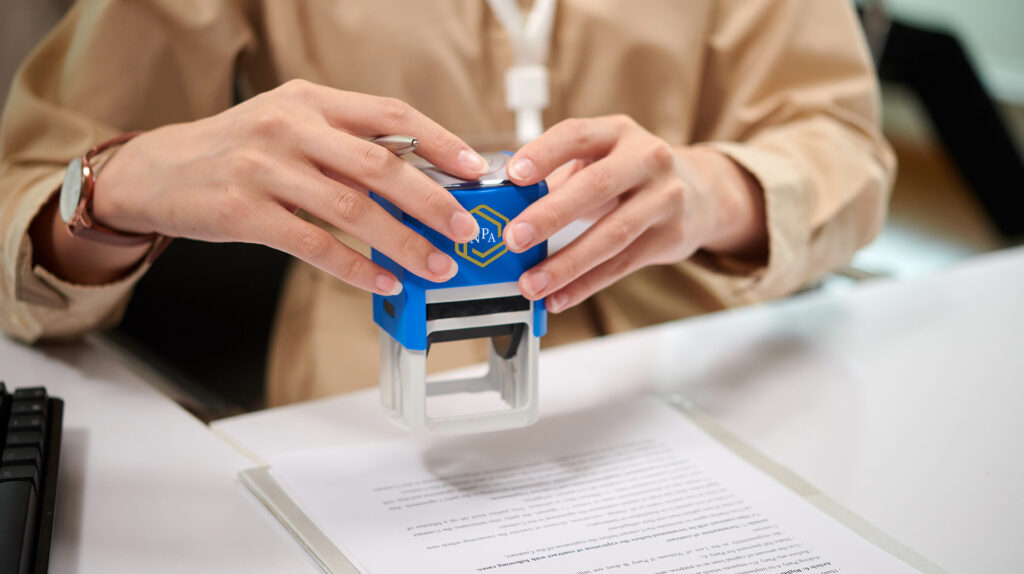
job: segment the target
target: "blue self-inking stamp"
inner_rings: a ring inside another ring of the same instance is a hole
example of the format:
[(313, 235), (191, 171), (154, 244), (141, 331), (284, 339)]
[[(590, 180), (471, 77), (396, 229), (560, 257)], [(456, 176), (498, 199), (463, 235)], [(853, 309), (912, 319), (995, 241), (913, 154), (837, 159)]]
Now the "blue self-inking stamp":
[[(391, 215), (422, 235), (442, 251), (453, 257), (460, 267), (458, 273), (445, 283), (434, 283), (407, 271), (379, 251), (372, 250), (372, 260), (394, 273), (404, 288), (395, 296), (373, 295), (373, 319), (381, 329), (380, 375), (381, 397), (393, 420), (412, 430), (445, 433), (481, 432), (528, 425), (536, 420), (539, 339), (546, 331), (547, 316), (543, 301), (531, 301), (522, 296), (516, 284), (520, 275), (547, 257), (547, 242), (520, 253), (509, 252), (502, 238), (506, 224), (548, 191), (545, 182), (523, 187), (510, 183), (505, 169), (510, 156), (504, 153), (484, 156), (490, 163), (490, 172), (477, 181), (460, 180), (428, 165), (420, 169), (445, 188), (475, 217), (481, 229), (475, 241), (459, 245), (409, 216), (382, 197), (372, 193), (372, 198), (388, 210)], [(488, 371), (481, 377), (426, 382), (426, 360), (431, 344), (475, 338), (491, 338)], [(478, 393), (496, 391), (507, 407), (501, 410), (440, 417), (428, 416), (426, 398), (457, 393)]]

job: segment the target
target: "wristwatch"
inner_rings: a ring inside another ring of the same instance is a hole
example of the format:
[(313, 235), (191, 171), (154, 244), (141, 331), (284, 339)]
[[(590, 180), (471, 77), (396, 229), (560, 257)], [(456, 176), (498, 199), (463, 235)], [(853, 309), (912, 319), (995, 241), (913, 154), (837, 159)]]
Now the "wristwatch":
[(62, 220), (68, 225), (68, 229), (72, 236), (79, 237), (119, 246), (132, 246), (155, 242), (160, 236), (156, 233), (141, 234), (124, 232), (99, 224), (92, 215), (92, 204), (96, 178), (96, 169), (90, 164), (93, 158), (107, 149), (124, 143), (141, 133), (137, 131), (124, 134), (95, 146), (81, 157), (70, 160), (59, 195), (59, 209)]

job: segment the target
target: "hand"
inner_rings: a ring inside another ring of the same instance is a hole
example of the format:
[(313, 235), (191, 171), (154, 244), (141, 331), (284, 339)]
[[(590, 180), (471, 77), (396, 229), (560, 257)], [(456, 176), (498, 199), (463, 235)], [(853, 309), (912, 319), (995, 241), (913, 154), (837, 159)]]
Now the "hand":
[(535, 300), (547, 297), (547, 309), (557, 313), (578, 303), (622, 277), (646, 265), (671, 264), (685, 260), (699, 249), (744, 254), (763, 250), (766, 241), (762, 192), (755, 180), (730, 159), (710, 149), (691, 147), (675, 149), (625, 115), (588, 119), (572, 119), (561, 122), (524, 147), (511, 159), (508, 171), (513, 182), (528, 186), (549, 176), (549, 194), (528, 207), (508, 225), (503, 237), (510, 250), (519, 253), (549, 238), (554, 233), (580, 217), (598, 217), (598, 221), (574, 241), (519, 277), (519, 286), (525, 297)]
[(407, 269), (432, 281), (446, 281), (458, 271), (456, 263), (417, 233), (397, 221), (366, 195), (371, 188), (407, 213), (458, 243), (472, 239), (479, 230), (475, 221), (450, 194), (417, 169), (364, 138), (386, 134), (402, 134), (420, 138), (417, 153), (449, 173), (471, 179), (486, 171), (486, 162), (458, 138), (401, 101), (331, 89), (302, 81), (292, 81), (216, 115), (199, 121), (163, 127), (143, 134), (123, 146), (98, 174), (93, 215), (104, 224), (128, 232), (151, 232), (215, 242), (238, 241), (264, 244), (293, 255), (357, 287), (382, 294), (395, 294), (402, 288), (394, 276), (319, 227), (295, 215), (299, 208), (369, 243)]

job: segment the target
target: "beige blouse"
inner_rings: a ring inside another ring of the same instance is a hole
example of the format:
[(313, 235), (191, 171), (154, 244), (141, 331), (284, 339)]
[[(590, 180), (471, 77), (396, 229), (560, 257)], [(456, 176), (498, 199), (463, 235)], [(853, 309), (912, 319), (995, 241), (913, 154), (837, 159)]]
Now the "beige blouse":
[[(744, 263), (702, 254), (679, 265), (649, 267), (630, 275), (572, 310), (551, 317), (546, 346), (786, 295), (848, 260), (852, 253), (874, 237), (882, 223), (894, 170), (894, 157), (880, 134), (878, 91), (867, 49), (850, 2), (837, 0), (563, 0), (558, 3), (550, 58), (552, 102), (543, 115), (547, 127), (564, 118), (624, 113), (670, 143), (713, 146), (751, 172), (765, 190), (770, 252), (766, 262)], [(34, 263), (27, 228), (38, 210), (58, 188), (68, 160), (118, 133), (207, 117), (231, 105), (236, 81), (246, 95), (267, 90), (291, 78), (302, 78), (343, 89), (402, 98), (482, 151), (506, 145), (515, 124), (503, 101), (503, 74), (512, 57), (508, 39), (483, 0), (233, 0), (82, 0), (25, 62), (11, 87), (0, 136), (0, 329), (23, 341), (73, 336), (116, 323), (144, 266), (117, 282), (101, 286), (72, 285)], [(278, 311), (269, 364), (269, 402), (279, 404), (376, 384), (378, 331), (371, 321), (369, 296), (304, 264), (293, 264)], [(483, 341), (443, 345), (431, 358), (432, 368), (447, 368), (485, 358)]]

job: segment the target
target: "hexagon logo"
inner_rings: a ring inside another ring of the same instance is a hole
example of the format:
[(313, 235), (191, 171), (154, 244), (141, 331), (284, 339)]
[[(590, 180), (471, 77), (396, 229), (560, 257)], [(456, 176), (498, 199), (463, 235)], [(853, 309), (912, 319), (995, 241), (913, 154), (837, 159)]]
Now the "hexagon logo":
[(508, 251), (502, 236), (504, 227), (509, 223), (509, 219), (488, 206), (481, 204), (470, 211), (479, 224), (480, 232), (476, 238), (468, 243), (456, 244), (455, 250), (458, 255), (480, 267), (485, 267), (503, 255)]

